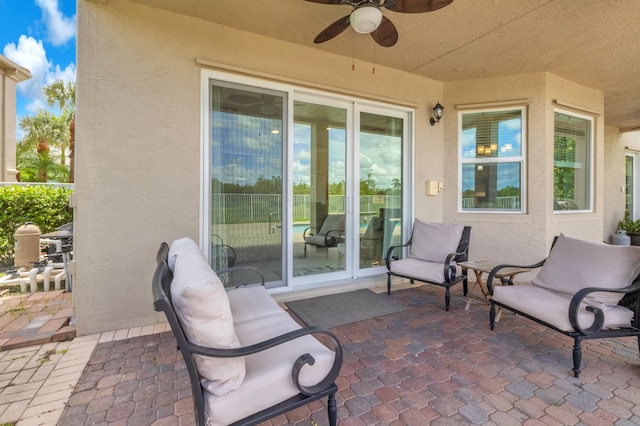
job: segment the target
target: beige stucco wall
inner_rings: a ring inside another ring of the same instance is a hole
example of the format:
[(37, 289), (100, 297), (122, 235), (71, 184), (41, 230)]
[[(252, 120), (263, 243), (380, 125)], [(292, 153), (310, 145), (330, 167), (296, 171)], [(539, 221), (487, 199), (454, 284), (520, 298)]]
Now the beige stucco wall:
[[(597, 195), (603, 193), (604, 133), (602, 114), (595, 116), (595, 128), (596, 172), (594, 213), (566, 214), (553, 214), (553, 133), (555, 100), (592, 111), (586, 115), (594, 116), (593, 111), (603, 111), (604, 100), (601, 92), (586, 88), (548, 73), (534, 73), (496, 78), (446, 83), (445, 88), (445, 99), (451, 110), (455, 107), (461, 110), (469, 105), (484, 104), (481, 108), (514, 101), (516, 105), (527, 105), (527, 143), (526, 150), (527, 208), (524, 214), (458, 213), (458, 138), (460, 111), (448, 115), (445, 125), (445, 163), (453, 165), (445, 170), (445, 180), (449, 189), (445, 194), (445, 218), (450, 217), (461, 223), (472, 226), (471, 258), (503, 261), (509, 263), (528, 263), (540, 260), (546, 256), (554, 236), (562, 232), (571, 236), (597, 241), (602, 238), (603, 199)], [(527, 248), (514, 251), (514, 247)]]
[[(350, 59), (236, 30), (190, 17), (178, 16), (124, 0), (94, 1), (78, 0), (76, 189), (77, 199), (74, 246), (76, 265), (74, 292), (78, 333), (83, 334), (155, 323), (164, 319), (152, 311), (150, 288), (155, 252), (160, 242), (188, 236), (197, 240), (199, 233), (201, 66), (196, 65), (196, 58), (223, 64), (247, 75), (264, 74), (286, 82), (308, 83), (341, 93), (415, 106), (414, 186), (414, 216), (424, 220), (464, 223), (472, 226), (471, 258), (518, 262), (537, 261), (547, 254), (553, 235), (559, 232), (593, 240), (601, 240), (616, 213), (608, 205), (620, 177), (604, 178), (604, 167), (624, 167), (624, 156), (619, 154), (622, 138), (614, 129), (604, 129), (602, 114), (596, 116), (595, 213), (557, 216), (553, 214), (553, 98), (594, 111), (603, 111), (603, 94), (547, 73), (538, 73), (445, 84), (379, 66), (372, 75), (371, 64), (357, 62), (353, 72)], [(528, 107), (527, 182), (527, 213), (521, 215), (457, 213), (458, 182), (458, 105), (504, 101), (526, 98)], [(441, 123), (429, 126), (432, 106), (439, 100), (446, 108)], [(444, 192), (434, 196), (426, 196), (426, 180), (444, 181)]]
[[(629, 134), (621, 134), (616, 127), (605, 126), (604, 145), (605, 167), (606, 172), (604, 178), (604, 207), (603, 230), (603, 241), (610, 242), (612, 233), (616, 232), (619, 220), (623, 217), (625, 210), (625, 165), (624, 161), (625, 155), (625, 146), (632, 145), (632, 140), (625, 144)], [(638, 143), (640, 149), (640, 139)]]
[(604, 228), (605, 238), (610, 238), (611, 233), (616, 231), (619, 220), (624, 216), (625, 208), (626, 181), (625, 176), (625, 165), (624, 160), (626, 152), (637, 154), (640, 150), (640, 131), (620, 133), (616, 128), (607, 127), (605, 133), (605, 150), (606, 156), (605, 171), (605, 209)]
[(351, 59), (238, 31), (197, 19), (179, 16), (123, 0), (96, 2), (81, 0), (78, 5), (76, 165), (76, 188), (77, 200), (74, 247), (76, 274), (74, 289), (78, 333), (83, 334), (153, 323), (161, 319), (152, 309), (150, 288), (155, 252), (161, 242), (185, 236), (199, 239), (200, 135), (200, 67), (196, 65), (196, 57), (297, 81), (307, 81), (348, 93), (367, 93), (372, 99), (397, 100), (403, 104), (416, 106), (416, 215), (426, 220), (441, 220), (443, 215), (442, 196), (425, 197), (424, 182), (428, 179), (443, 180), (442, 147), (442, 126), (429, 126), (428, 121), (433, 103), (443, 99), (443, 84), (379, 66), (372, 75), (370, 64), (356, 63), (356, 72), (351, 69)]
[(2, 55), (0, 55), (0, 181), (5, 182), (16, 182), (17, 177), (16, 160), (16, 87), (19, 82), (29, 79), (31, 75), (29, 71), (12, 62)]
[[(546, 162), (549, 166), (547, 171), (551, 186), (553, 181), (553, 117), (555, 105), (551, 102), (555, 99), (565, 104), (576, 106), (575, 112), (594, 119), (594, 143), (592, 155), (594, 172), (592, 193), (593, 199), (593, 213), (559, 214), (551, 214), (548, 237), (562, 233), (575, 237), (595, 241), (602, 241), (603, 235), (604, 205), (604, 167), (605, 163), (604, 138), (605, 131), (604, 120), (604, 96), (602, 92), (585, 87), (553, 75), (547, 74), (547, 104), (552, 106), (547, 110), (548, 124), (547, 143), (548, 153)], [(560, 105), (556, 107), (571, 112), (573, 108)], [(553, 202), (553, 193), (549, 192), (546, 197), (549, 202)]]

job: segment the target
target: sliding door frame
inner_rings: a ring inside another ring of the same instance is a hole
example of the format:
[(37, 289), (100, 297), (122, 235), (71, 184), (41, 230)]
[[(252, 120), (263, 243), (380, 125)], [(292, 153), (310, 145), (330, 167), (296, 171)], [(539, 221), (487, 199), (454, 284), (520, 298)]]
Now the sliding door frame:
[[(359, 196), (359, 158), (360, 152), (359, 143), (360, 121), (359, 117), (361, 112), (377, 114), (403, 119), (402, 156), (402, 241), (406, 241), (410, 236), (413, 221), (414, 191), (414, 129), (415, 109), (312, 89), (209, 69), (201, 69), (201, 127), (200, 131), (201, 147), (200, 176), (200, 221), (199, 226), (200, 246), (204, 253), (210, 253), (206, 248), (211, 245), (211, 180), (210, 176), (211, 160), (210, 137), (210, 87), (212, 80), (278, 91), (288, 94), (284, 127), (286, 133), (283, 154), (284, 171), (283, 175), (282, 236), (283, 286), (269, 289), (271, 293), (277, 293), (340, 284), (382, 275), (386, 270), (383, 263), (380, 267), (359, 268), (359, 221), (360, 207), (354, 198)], [(299, 100), (317, 102), (325, 101), (329, 105), (347, 105), (346, 160), (346, 222), (347, 244), (345, 264), (345, 273), (340, 272), (293, 278), (293, 235), (290, 229), (293, 222), (293, 152), (294, 102)]]

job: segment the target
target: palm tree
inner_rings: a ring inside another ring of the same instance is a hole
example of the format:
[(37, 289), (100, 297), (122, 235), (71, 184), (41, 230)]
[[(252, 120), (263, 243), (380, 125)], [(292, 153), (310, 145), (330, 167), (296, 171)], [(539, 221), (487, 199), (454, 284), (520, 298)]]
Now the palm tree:
[(58, 106), (60, 113), (60, 117), (67, 127), (69, 131), (69, 137), (68, 142), (61, 147), (61, 164), (65, 165), (65, 148), (69, 147), (70, 169), (70, 182), (73, 182), (74, 156), (75, 128), (75, 109), (76, 87), (75, 82), (65, 82), (61, 80), (56, 81), (44, 87), (43, 90), (47, 100), (48, 105), (51, 107)]
[[(43, 109), (38, 110), (35, 115), (27, 116), (20, 120), (20, 127), (26, 133), (18, 145), (17, 155), (21, 181), (27, 181), (33, 179), (46, 182), (48, 178), (68, 180), (73, 183), (73, 168), (74, 164), (73, 145), (75, 133), (75, 83), (58, 80), (43, 89), (49, 106), (59, 108), (60, 114), (56, 116), (53, 112)], [(49, 156), (51, 148), (59, 152), (60, 156), (58, 163)], [(66, 161), (67, 149), (69, 149), (70, 163), (70, 171), (63, 173), (66, 168)]]

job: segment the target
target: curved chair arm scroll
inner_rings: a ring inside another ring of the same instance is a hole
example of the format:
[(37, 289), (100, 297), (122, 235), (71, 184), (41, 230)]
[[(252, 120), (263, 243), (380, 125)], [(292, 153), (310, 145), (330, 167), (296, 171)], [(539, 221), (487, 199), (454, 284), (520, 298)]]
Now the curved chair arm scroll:
[[(593, 313), (595, 316), (594, 322), (586, 329), (580, 326), (578, 319), (578, 313), (584, 298), (589, 294), (595, 292), (620, 293), (628, 294), (640, 291), (640, 281), (635, 281), (632, 285), (624, 288), (618, 289), (591, 287), (579, 290), (573, 297), (570, 304), (568, 313), (570, 322), (574, 330), (586, 336), (599, 332), (602, 328), (604, 324), (604, 312), (598, 307), (588, 305), (585, 309)], [(640, 302), (640, 293), (638, 293), (635, 311), (636, 316), (638, 312), (638, 302)]]
[(343, 360), (343, 352), (342, 347), (338, 339), (334, 334), (323, 328), (315, 326), (310, 326), (295, 330), (249, 346), (231, 349), (221, 349), (205, 347), (187, 342), (188, 348), (192, 353), (210, 357), (221, 358), (232, 358), (245, 356), (261, 352), (268, 349), (299, 338), (307, 335), (318, 334), (322, 334), (328, 336), (333, 342), (333, 349), (335, 353), (334, 361), (330, 370), (324, 378), (318, 383), (312, 386), (304, 386), (299, 383), (299, 376), (304, 365), (312, 365), (316, 362), (312, 355), (306, 353), (299, 356), (292, 366), (292, 378), (296, 386), (301, 393), (308, 396), (317, 393), (326, 388), (335, 381), (340, 371)]
[(341, 237), (345, 233), (341, 230), (328, 230), (324, 236), (324, 240), (325, 246), (330, 247), (336, 246), (340, 241)]
[[(486, 282), (488, 293), (493, 296), (493, 281), (495, 277), (500, 271), (502, 269), (510, 267), (513, 268), (534, 269), (542, 267), (546, 260), (546, 258), (534, 264), (528, 265), (503, 264), (495, 266), (491, 271), (488, 276)], [(507, 284), (512, 285), (512, 282), (507, 282)]]
[(386, 266), (389, 271), (390, 269), (390, 263), (391, 265), (393, 251), (397, 248), (402, 248), (411, 245), (412, 241), (411, 238), (409, 241), (401, 245), (390, 246), (387, 251), (387, 253), (385, 257)]
[(456, 272), (456, 265), (454, 259), (458, 257), (463, 255), (468, 252), (468, 245), (462, 252), (451, 253), (447, 255), (444, 265), (444, 275), (446, 283), (450, 283), (455, 281), (457, 277)]
[[(315, 234), (310, 230), (315, 229), (315, 227), (307, 227), (303, 232), (303, 238), (304, 240), (307, 236), (311, 236)], [(315, 232), (314, 230), (313, 232)]]

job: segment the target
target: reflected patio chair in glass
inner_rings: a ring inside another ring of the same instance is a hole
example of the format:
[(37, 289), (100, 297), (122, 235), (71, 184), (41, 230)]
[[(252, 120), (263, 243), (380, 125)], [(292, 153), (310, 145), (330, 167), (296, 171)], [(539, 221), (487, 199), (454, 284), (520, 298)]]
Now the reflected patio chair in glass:
[(312, 227), (306, 228), (303, 234), (304, 244), (304, 257), (307, 257), (307, 245), (326, 248), (337, 247), (339, 243), (344, 242), (345, 222), (345, 214), (336, 214), (334, 215), (328, 215), (319, 231), (315, 234), (311, 231), (315, 228)]
[(214, 271), (224, 270), (234, 266), (236, 262), (236, 252), (231, 246), (227, 245), (221, 237), (215, 234), (212, 234), (211, 243), (211, 253), (210, 251), (211, 266)]
[(360, 238), (360, 260), (362, 265), (367, 264), (370, 266), (379, 266), (383, 255), (384, 239), (384, 219), (381, 217), (372, 217), (369, 222), (365, 232)]

